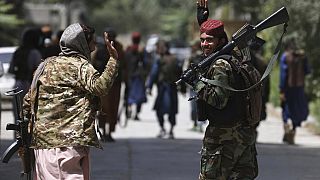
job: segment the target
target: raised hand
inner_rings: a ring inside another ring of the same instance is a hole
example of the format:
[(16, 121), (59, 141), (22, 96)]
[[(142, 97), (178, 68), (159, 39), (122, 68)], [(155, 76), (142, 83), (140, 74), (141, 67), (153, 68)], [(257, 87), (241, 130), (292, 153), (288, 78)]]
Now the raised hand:
[(118, 55), (117, 51), (114, 47), (114, 42), (112, 41), (110, 42), (108, 38), (108, 33), (106, 32), (104, 32), (104, 38), (105, 44), (109, 53), (110, 57), (112, 57), (117, 60), (118, 60)]
[(201, 25), (201, 24), (207, 20), (209, 16), (208, 1), (209, 0), (198, 0), (197, 3), (197, 20), (200, 27)]

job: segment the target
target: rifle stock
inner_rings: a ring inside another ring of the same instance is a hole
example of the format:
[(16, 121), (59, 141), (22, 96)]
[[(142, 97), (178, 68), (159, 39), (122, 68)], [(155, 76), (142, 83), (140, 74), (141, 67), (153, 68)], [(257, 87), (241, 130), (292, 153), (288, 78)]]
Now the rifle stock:
[(180, 78), (175, 84), (179, 84), (183, 81), (192, 86), (194, 86), (195, 80), (197, 80), (197, 73), (206, 69), (218, 56), (229, 53), (230, 52), (237, 46), (241, 49), (247, 46), (249, 41), (251, 41), (256, 37), (256, 33), (263, 30), (267, 28), (273, 27), (282, 24), (287, 23), (289, 20), (289, 16), (287, 11), (285, 7), (282, 7), (277, 11), (258, 24), (258, 25), (254, 26), (247, 24), (245, 25), (241, 28), (232, 36), (232, 40), (228, 43), (220, 50), (208, 56), (196, 65), (184, 71)]

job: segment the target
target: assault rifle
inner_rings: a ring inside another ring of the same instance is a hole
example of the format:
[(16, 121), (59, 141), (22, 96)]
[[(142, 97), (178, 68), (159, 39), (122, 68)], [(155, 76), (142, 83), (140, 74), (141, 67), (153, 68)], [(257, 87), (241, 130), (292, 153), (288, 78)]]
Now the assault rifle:
[(32, 155), (30, 147), (31, 139), (31, 134), (28, 130), (29, 120), (24, 118), (22, 106), (22, 94), (23, 90), (17, 91), (17, 88), (12, 90), (5, 93), (5, 95), (9, 96), (13, 96), (15, 101), (16, 107), (17, 120), (17, 124), (7, 124), (6, 129), (7, 130), (13, 130), (17, 132), (17, 134), (16, 141), (9, 146), (4, 153), (1, 158), (2, 162), (4, 163), (8, 163), (10, 159), (13, 155), (14, 153), (19, 152), (19, 155), (22, 160), (23, 168), (23, 172), (21, 173), (21, 177), (22, 177), (27, 174), (27, 180), (31, 180), (32, 179), (31, 174), (31, 157)]
[(255, 26), (249, 25), (251, 24), (246, 24), (241, 28), (232, 36), (232, 40), (227, 44), (220, 50), (210, 55), (197, 64), (193, 65), (188, 69), (184, 71), (180, 78), (175, 84), (179, 84), (183, 81), (192, 86), (194, 86), (197, 81), (199, 81), (199, 72), (204, 72), (217, 57), (224, 54), (229, 54), (237, 45), (239, 49), (246, 47), (250, 43), (255, 40), (260, 38), (256, 37), (257, 33), (265, 29), (289, 22), (289, 16), (287, 11), (284, 6), (277, 11)]

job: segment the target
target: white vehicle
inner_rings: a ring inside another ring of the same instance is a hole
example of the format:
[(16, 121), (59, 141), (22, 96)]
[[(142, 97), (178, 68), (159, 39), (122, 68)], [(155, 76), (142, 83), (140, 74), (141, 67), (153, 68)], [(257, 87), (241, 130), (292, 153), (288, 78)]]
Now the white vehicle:
[(8, 91), (13, 89), (15, 82), (15, 80), (14, 75), (8, 73), (9, 68), (10, 64), (13, 54), (17, 48), (18, 47), (0, 47), (0, 87), (1, 99), (4, 100), (10, 99), (10, 97), (4, 95), (4, 93)]
[(156, 44), (159, 40), (159, 36), (155, 34), (151, 34), (153, 35), (150, 35), (146, 43), (146, 47), (145, 47), (147, 52), (150, 53), (154, 52), (156, 49)]

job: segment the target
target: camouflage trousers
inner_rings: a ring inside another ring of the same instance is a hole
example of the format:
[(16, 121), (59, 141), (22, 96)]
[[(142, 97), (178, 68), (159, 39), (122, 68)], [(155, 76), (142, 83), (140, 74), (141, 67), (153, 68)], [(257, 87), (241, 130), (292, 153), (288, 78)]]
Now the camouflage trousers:
[(204, 138), (203, 145), (201, 153), (201, 168), (199, 178), (199, 180), (251, 180), (256, 178), (258, 174), (258, 166), (256, 157), (257, 153), (254, 141), (249, 143), (238, 143), (233, 140), (226, 143), (213, 143), (211, 139)]

